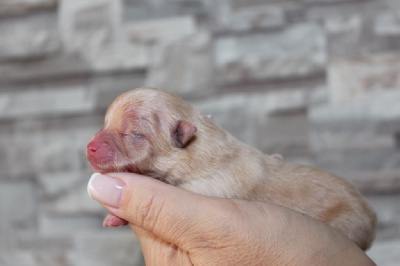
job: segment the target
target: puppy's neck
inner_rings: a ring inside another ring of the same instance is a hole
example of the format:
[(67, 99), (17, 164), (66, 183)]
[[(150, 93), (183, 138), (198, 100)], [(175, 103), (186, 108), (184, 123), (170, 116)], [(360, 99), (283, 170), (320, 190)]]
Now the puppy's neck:
[(166, 182), (176, 186), (184, 188), (188, 190), (207, 195), (225, 197), (235, 197), (258, 184), (260, 178), (262, 178), (277, 165), (277, 161), (263, 154), (257, 150), (240, 142), (231, 135), (210, 121), (206, 120), (198, 124), (198, 130), (197, 137), (188, 147), (174, 155), (172, 160), (177, 163), (170, 169), (165, 177)]

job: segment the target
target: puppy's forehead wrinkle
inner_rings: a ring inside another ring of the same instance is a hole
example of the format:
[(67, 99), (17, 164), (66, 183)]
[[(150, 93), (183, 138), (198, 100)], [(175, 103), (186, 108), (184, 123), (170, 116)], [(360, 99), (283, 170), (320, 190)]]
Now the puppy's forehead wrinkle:
[(194, 109), (189, 105), (173, 95), (162, 91), (145, 89), (135, 89), (135, 90), (128, 92), (125, 97), (117, 98), (110, 107), (108, 111), (108, 115), (106, 121), (106, 128), (114, 127), (115, 128), (122, 128), (121, 123), (140, 123), (139, 119), (143, 121), (144, 125), (149, 124), (154, 126), (150, 127), (154, 130), (163, 129), (162, 131), (166, 131), (173, 127), (178, 120), (187, 120), (193, 117)]

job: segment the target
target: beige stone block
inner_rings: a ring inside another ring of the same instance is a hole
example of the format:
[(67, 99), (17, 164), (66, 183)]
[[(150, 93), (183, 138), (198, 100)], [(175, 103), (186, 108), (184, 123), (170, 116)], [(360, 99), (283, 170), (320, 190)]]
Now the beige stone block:
[(40, 116), (52, 116), (65, 114), (84, 113), (88, 113), (94, 109), (94, 97), (88, 89), (82, 86), (77, 86), (75, 87), (68, 87), (56, 89), (50, 89), (32, 88), (25, 91), (4, 93), (0, 96), (0, 119), (10, 119)]
[(98, 47), (115, 40), (118, 38), (121, 16), (121, 0), (82, 0), (78, 1), (72, 0), (61, 0), (60, 2), (58, 15), (59, 19), (58, 23), (63, 45), (68, 51), (76, 51), (96, 49)]
[(364, 95), (375, 93), (380, 91), (397, 90), (400, 88), (400, 56), (396, 53), (391, 54), (380, 54), (362, 58), (333, 60), (329, 66), (328, 75), (328, 86), (332, 103), (338, 103), (355, 101), (356, 100)]
[(123, 232), (117, 230), (107, 229), (103, 229), (104, 231), (108, 230), (109, 232), (94, 234), (80, 234), (75, 241), (75, 249), (71, 257), (74, 265), (88, 265), (107, 266), (111, 265), (132, 266), (130, 265), (140, 266), (145, 265), (143, 260), (139, 243), (134, 237), (132, 232), (123, 230)]
[(196, 25), (196, 21), (194, 17), (190, 16), (180, 16), (168, 18), (157, 19), (140, 22), (135, 22), (129, 23), (124, 25), (124, 33), (127, 39), (133, 42), (152, 44), (152, 43), (157, 42), (171, 41), (185, 37), (195, 34), (197, 29)]
[(200, 33), (193, 36), (185, 38), (175, 41), (162, 44), (155, 47), (147, 78), (145, 84), (146, 86), (160, 88), (169, 91), (182, 97), (192, 98), (202, 96), (209, 96), (215, 90), (212, 47), (211, 36), (206, 33)]
[[(56, 14), (49, 14), (45, 14), (33, 15), (15, 18), (3, 19), (0, 25), (0, 60), (25, 59), (41, 57), (50, 55), (60, 51), (61, 47), (56, 26), (57, 19)], [(0, 4), (0, 14), (1, 12), (1, 2)]]
[(0, 15), (4, 16), (17, 15), (25, 14), (31, 11), (36, 10), (41, 10), (45, 9), (54, 8), (57, 6), (58, 0), (2, 0), (0, 3)]
[(225, 36), (217, 39), (215, 44), (216, 64), (216, 71), (219, 83), (224, 85), (231, 84), (240, 84), (254, 82), (260, 82), (270, 80), (282, 80), (292, 78), (302, 78), (324, 74), (326, 61), (325, 54), (325, 37), (321, 28), (315, 24), (298, 24), (280, 31), (269, 33), (256, 33), (237, 36)]

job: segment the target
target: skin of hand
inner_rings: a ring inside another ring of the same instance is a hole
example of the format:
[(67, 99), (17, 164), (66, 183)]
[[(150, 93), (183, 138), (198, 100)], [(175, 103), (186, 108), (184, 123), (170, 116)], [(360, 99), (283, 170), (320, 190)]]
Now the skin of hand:
[(359, 247), (341, 233), (319, 221), (287, 208), (271, 204), (231, 199), (214, 198), (193, 193), (161, 182), (152, 178), (130, 173), (110, 173), (106, 174), (94, 174), (88, 184), (89, 195), (105, 207), (110, 213), (127, 221), (141, 244), (146, 265), (338, 265), (375, 265)]

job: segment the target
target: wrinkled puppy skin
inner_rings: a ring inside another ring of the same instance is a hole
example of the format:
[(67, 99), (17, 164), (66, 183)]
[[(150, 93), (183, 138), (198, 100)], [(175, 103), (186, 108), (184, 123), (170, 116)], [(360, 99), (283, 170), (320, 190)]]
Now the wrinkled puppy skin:
[[(342, 232), (364, 250), (370, 246), (374, 238), (376, 225), (376, 215), (366, 201), (347, 180), (322, 170), (302, 165), (285, 163), (281, 155), (267, 155), (240, 142), (221, 128), (210, 118), (200, 113), (184, 101), (171, 94), (161, 90), (149, 88), (140, 88), (122, 94), (108, 108), (103, 129), (95, 135), (87, 147), (87, 157), (94, 171), (103, 173), (112, 172), (132, 172), (150, 176), (172, 185), (191, 191), (205, 195), (226, 198), (233, 198), (266, 202), (284, 206), (320, 220)], [(105, 226), (117, 226), (127, 224), (124, 220), (117, 217), (108, 216), (105, 221)]]

